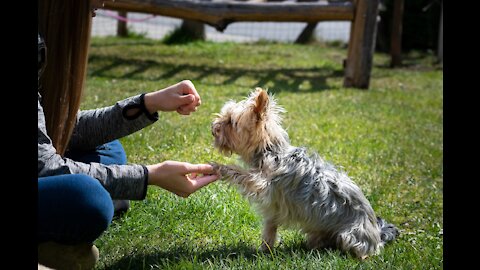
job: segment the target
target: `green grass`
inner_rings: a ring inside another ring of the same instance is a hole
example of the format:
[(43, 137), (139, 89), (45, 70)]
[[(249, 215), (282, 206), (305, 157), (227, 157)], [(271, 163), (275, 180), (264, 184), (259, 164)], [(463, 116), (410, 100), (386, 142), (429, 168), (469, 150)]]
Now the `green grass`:
[(225, 163), (238, 162), (236, 157), (222, 157), (212, 146), (210, 121), (228, 99), (242, 99), (256, 86), (268, 88), (287, 111), (283, 121), (294, 145), (308, 147), (344, 169), (361, 187), (378, 215), (397, 225), (401, 231), (399, 239), (386, 247), (381, 254), (362, 262), (334, 250), (308, 250), (303, 246), (304, 236), (295, 230), (280, 230), (282, 241), (271, 254), (258, 253), (262, 219), (236, 190), (222, 182), (216, 182), (185, 199), (155, 187), (149, 188), (145, 201), (134, 201), (129, 211), (122, 217), (115, 220), (110, 227), (95, 243), (99, 248), (101, 256), (96, 269), (443, 269), (443, 71), (436, 68), (431, 55), (411, 54), (405, 60), (406, 66), (390, 70), (388, 55), (375, 54), (369, 91), (342, 88), (343, 73), (341, 64), (346, 55), (346, 49), (318, 45), (301, 45), (268, 43), (252, 44), (197, 42), (180, 45), (168, 45), (146, 39), (93, 38), (86, 91), (82, 108), (87, 109), (110, 105), (121, 99), (140, 93), (156, 90), (185, 79), (191, 79), (203, 99), (199, 111), (187, 117), (172, 113), (161, 113), (158, 122), (121, 140), (126, 150), (129, 162), (147, 164), (157, 163), (167, 159), (199, 163), (214, 161)]

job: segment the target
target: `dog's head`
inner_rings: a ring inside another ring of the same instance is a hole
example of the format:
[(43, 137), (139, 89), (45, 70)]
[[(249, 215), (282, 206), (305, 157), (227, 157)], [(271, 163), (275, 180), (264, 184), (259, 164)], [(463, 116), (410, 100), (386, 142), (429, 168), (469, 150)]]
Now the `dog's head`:
[(249, 160), (256, 151), (271, 146), (283, 144), (288, 142), (288, 136), (285, 130), (281, 126), (281, 118), (280, 114), (284, 112), (284, 109), (277, 105), (275, 99), (264, 90), (257, 87), (246, 99), (239, 102), (229, 101), (225, 104), (217, 116), (212, 123), (212, 133), (215, 138), (214, 146), (224, 154), (231, 154), (232, 152), (240, 155), (245, 160)]

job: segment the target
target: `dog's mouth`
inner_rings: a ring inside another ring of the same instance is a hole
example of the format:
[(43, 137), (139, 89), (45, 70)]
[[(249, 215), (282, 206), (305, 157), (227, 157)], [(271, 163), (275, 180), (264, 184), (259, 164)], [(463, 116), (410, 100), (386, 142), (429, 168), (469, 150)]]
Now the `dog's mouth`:
[(220, 153), (226, 156), (230, 156), (232, 154), (232, 150), (226, 145), (221, 142), (219, 138), (215, 137), (214, 146)]

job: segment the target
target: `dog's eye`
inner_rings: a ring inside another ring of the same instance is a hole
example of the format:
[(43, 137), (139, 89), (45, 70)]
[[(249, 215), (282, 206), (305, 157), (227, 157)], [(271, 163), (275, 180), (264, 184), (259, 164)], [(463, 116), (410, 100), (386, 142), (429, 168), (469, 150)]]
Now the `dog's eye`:
[(231, 126), (235, 128), (237, 123), (235, 122), (231, 119), (230, 118), (228, 123), (231, 125)]

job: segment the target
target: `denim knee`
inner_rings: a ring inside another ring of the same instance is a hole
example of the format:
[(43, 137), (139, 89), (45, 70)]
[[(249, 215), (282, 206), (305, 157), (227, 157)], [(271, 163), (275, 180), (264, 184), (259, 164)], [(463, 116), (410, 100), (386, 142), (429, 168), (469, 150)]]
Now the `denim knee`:
[(78, 174), (80, 175), (64, 175), (39, 178), (38, 225), (39, 241), (54, 241), (66, 243), (87, 242), (92, 242), (102, 234), (107, 229), (111, 222), (113, 217), (113, 206), (111, 198), (109, 194), (103, 187), (98, 180), (86, 175)]
[(114, 164), (123, 165), (127, 164), (127, 158), (126, 153), (122, 145), (119, 140), (114, 140), (114, 141), (107, 143), (103, 145), (104, 149), (103, 149), (98, 152), (101, 153), (101, 158), (100, 163), (107, 164)]
[(81, 191), (83, 194), (80, 195), (85, 199), (80, 202), (79, 209), (79, 216), (83, 216), (87, 218), (91, 222), (97, 225), (98, 230), (99, 229), (100, 233), (107, 229), (112, 220), (113, 216), (113, 207), (112, 200), (109, 193), (105, 189), (98, 180), (86, 175), (77, 175), (81, 179), (80, 181), (84, 182), (85, 187)]

